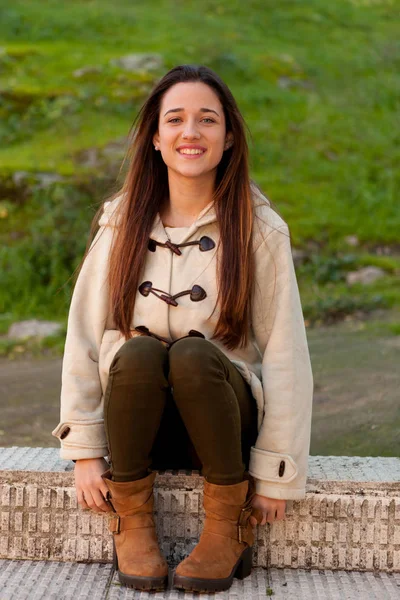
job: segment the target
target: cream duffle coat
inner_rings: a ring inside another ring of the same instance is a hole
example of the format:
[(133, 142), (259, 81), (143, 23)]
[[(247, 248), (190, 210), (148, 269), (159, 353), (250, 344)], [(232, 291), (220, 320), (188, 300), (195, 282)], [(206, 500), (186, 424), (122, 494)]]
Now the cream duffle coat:
[[(258, 438), (251, 449), (249, 472), (256, 480), (256, 493), (267, 497), (283, 499), (303, 499), (305, 495), (310, 440), (313, 388), (313, 378), (300, 297), (292, 255), (288, 225), (272, 208), (268, 200), (257, 190), (253, 190), (253, 202), (255, 209), (255, 226), (253, 240), (256, 264), (256, 282), (252, 310), (251, 336), (247, 347), (230, 351), (217, 340), (209, 340), (218, 346), (235, 365), (250, 385), (258, 410)], [(99, 222), (100, 227), (93, 241), (76, 283), (70, 306), (62, 369), (60, 422), (52, 432), (61, 442), (60, 457), (67, 460), (109, 456), (103, 415), (104, 397), (112, 358), (126, 340), (113, 322), (109, 307), (106, 279), (109, 253), (114, 233), (118, 230), (118, 215), (116, 211), (122, 195), (106, 203)], [(181, 255), (153, 242), (168, 242), (167, 234), (158, 212), (149, 240), (149, 250), (141, 283), (137, 292), (132, 329), (140, 325), (171, 341), (187, 335), (190, 329), (195, 329), (210, 339), (216, 325), (219, 310), (207, 321), (214, 308), (217, 295), (216, 278), (216, 260), (219, 232), (214, 204), (210, 202), (199, 214), (194, 223), (188, 228), (177, 228), (174, 242), (200, 241), (203, 236), (210, 238), (203, 251), (198, 244), (181, 247)], [(175, 307), (148, 291), (149, 282), (167, 296), (195, 288), (197, 295), (188, 294), (178, 297)]]

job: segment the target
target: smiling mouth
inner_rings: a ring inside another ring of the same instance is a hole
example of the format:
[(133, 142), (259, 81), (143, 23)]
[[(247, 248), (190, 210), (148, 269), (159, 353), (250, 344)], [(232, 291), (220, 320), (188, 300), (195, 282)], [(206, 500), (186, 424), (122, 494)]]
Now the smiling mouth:
[(206, 152), (205, 150), (195, 149), (183, 149), (181, 150), (177, 150), (178, 153), (182, 155), (189, 156), (200, 156)]

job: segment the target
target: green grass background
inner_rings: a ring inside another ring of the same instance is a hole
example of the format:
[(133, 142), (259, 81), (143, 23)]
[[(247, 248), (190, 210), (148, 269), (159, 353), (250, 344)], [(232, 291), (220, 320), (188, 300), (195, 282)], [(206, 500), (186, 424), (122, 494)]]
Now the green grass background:
[[(179, 1), (155, 0), (150, 3), (96, 0), (60, 2), (31, 0), (1, 1), (0, 38), (0, 244), (0, 332), (5, 332), (12, 321), (20, 318), (39, 317), (65, 321), (72, 284), (66, 282), (83, 254), (90, 222), (97, 205), (116, 186), (118, 168), (107, 172), (84, 164), (79, 153), (91, 148), (100, 148), (127, 135), (134, 117), (154, 82), (170, 68), (181, 63), (205, 64), (217, 71), (231, 88), (250, 130), (251, 174), (290, 225), (293, 247), (307, 250), (309, 258), (297, 271), (305, 317), (309, 324), (324, 322), (363, 310), (400, 307), (399, 107), (400, 81), (399, 0), (269, 1)], [(109, 64), (111, 59), (133, 52), (161, 53), (165, 67), (155, 72), (129, 73)], [(345, 272), (371, 264), (384, 268), (386, 277), (368, 286), (345, 284)], [(44, 189), (34, 185), (36, 173), (57, 173), (65, 179)], [(101, 70), (76, 79), (74, 70), (91, 65)], [(348, 246), (343, 238), (356, 234), (361, 244), (355, 248)], [(20, 172), (25, 173), (26, 189), (15, 184)]]

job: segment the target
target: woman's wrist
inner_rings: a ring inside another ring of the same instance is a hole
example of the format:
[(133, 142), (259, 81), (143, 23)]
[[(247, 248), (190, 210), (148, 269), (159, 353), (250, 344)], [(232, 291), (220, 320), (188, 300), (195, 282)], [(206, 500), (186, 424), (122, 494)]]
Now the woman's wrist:
[[(81, 459), (72, 459), (71, 458), (72, 462), (76, 463), (77, 461), (86, 460), (92, 460), (90, 459), (83, 458)], [(96, 458), (105, 460), (108, 464), (110, 462), (104, 457), (96, 457)]]

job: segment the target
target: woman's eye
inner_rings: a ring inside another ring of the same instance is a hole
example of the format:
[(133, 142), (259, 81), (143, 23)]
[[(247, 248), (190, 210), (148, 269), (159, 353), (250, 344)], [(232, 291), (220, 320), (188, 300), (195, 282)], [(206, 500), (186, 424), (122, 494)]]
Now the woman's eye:
[[(175, 121), (179, 120), (179, 118), (174, 118), (172, 119), (171, 119), (167, 122), (171, 123)], [(216, 122), (213, 119), (209, 118), (205, 118), (202, 120), (207, 120), (213, 123)]]

